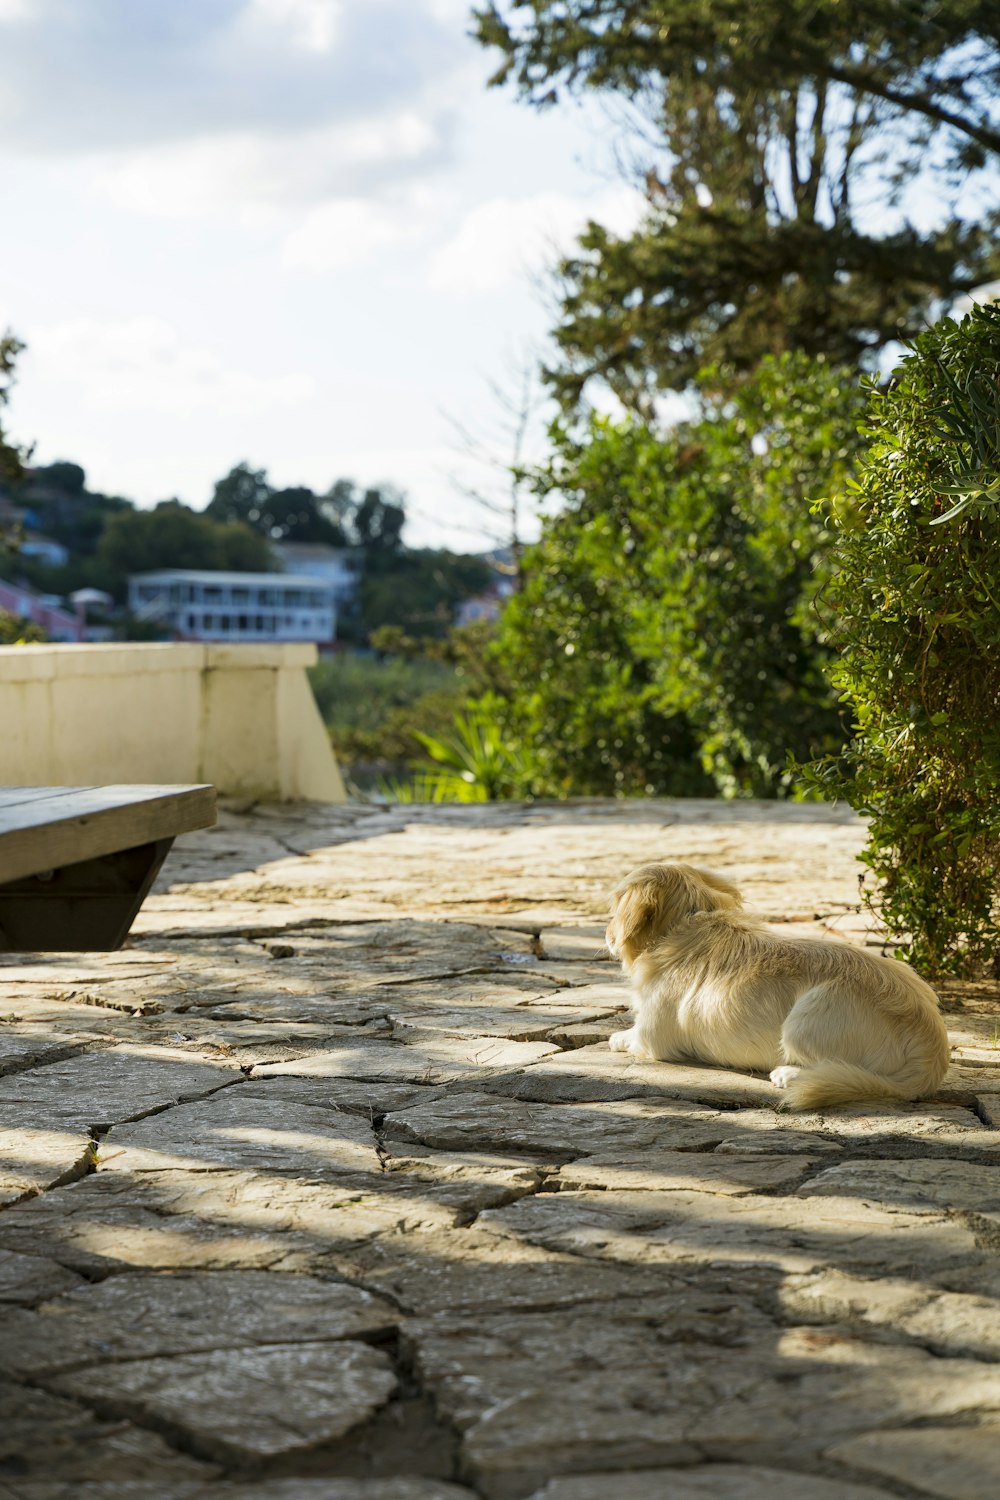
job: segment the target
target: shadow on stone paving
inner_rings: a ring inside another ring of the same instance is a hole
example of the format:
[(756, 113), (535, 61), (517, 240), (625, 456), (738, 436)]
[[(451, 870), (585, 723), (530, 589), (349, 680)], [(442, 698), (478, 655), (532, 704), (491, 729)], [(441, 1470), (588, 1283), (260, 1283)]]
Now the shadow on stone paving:
[[(928, 1322), (928, 1307), (976, 1258), (972, 1240), (929, 1243), (925, 1224), (901, 1222), (884, 1244), (803, 1213), (771, 1220), (768, 1200), (724, 1199), (743, 1209), (735, 1241), (727, 1212), (652, 1188), (622, 1209), (581, 1204), (576, 1192), (537, 1194), (456, 1229), (452, 1205), (430, 1186), (394, 1203), (367, 1185), (327, 1184), (264, 1173), (180, 1173), (168, 1169), (135, 1175), (101, 1172), (59, 1194), (16, 1206), (0, 1219), (1, 1244), (15, 1256), (45, 1256), (88, 1280), (0, 1321), (8, 1375), (161, 1435), (187, 1453), (227, 1469), (306, 1474), (424, 1473), (472, 1479), (486, 1495), (520, 1496), (551, 1473), (698, 1463), (708, 1458), (824, 1470), (829, 1446), (897, 1419), (954, 1422), (974, 1400), (1000, 1401), (1000, 1373), (990, 1369), (985, 1300), (962, 1297), (965, 1324)], [(892, 1343), (866, 1337), (887, 1310), (884, 1290), (873, 1308), (864, 1307), (865, 1276), (877, 1254), (913, 1282), (898, 1290)]]
[[(226, 907), (205, 906), (206, 936), (152, 933), (121, 955), (0, 965), (10, 985), (0, 1055), (0, 1176), (9, 1206), (0, 1215), (0, 1365), (8, 1416), (0, 1452), (2, 1500), (157, 1500), (214, 1494), (290, 1500), (286, 1482), (323, 1481), (323, 1500), (443, 1500), (455, 1482), (490, 1500), (521, 1500), (547, 1483), (545, 1500), (757, 1495), (822, 1500), (928, 1493), (977, 1499), (998, 1450), (1000, 1174), (988, 995), (950, 1013), (962, 1054), (938, 1099), (917, 1104), (783, 1116), (766, 1079), (716, 1068), (637, 1064), (606, 1048), (625, 988), (596, 952), (601, 928), (396, 918), (302, 926), (277, 942), (244, 926), (225, 937)], [(919, 1473), (900, 1445), (901, 1432), (920, 1449)], [(262, 1480), (220, 1490), (223, 1478), (252, 1473)], [(951, 1477), (926, 1486), (947, 1453)]]

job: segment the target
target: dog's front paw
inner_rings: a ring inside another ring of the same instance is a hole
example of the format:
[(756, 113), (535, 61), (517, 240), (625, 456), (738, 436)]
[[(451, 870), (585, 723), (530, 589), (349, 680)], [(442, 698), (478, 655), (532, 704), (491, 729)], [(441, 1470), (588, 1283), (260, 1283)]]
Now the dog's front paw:
[(781, 1066), (772, 1070), (769, 1076), (772, 1083), (780, 1089), (786, 1088), (798, 1077), (801, 1069), (791, 1066)]
[(633, 1050), (634, 1040), (634, 1032), (632, 1028), (612, 1033), (609, 1039), (609, 1046), (611, 1050), (627, 1052)]

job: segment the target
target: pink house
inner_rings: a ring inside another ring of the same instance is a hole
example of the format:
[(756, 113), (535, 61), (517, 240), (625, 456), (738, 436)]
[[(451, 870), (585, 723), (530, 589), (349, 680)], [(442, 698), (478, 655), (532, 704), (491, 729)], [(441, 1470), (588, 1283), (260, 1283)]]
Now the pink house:
[(50, 640), (60, 642), (75, 642), (81, 639), (81, 623), (76, 614), (71, 613), (55, 602), (53, 596), (44, 595), (25, 585), (14, 584), (0, 580), (0, 611), (8, 613), (19, 619), (29, 621), (44, 629)]

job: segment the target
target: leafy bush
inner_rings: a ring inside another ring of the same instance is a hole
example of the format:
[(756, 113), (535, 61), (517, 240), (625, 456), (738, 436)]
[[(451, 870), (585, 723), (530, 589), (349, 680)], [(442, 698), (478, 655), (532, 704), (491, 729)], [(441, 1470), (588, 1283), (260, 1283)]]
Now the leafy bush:
[(853, 375), (801, 356), (769, 359), (732, 399), (715, 396), (711, 372), (705, 372), (703, 416), (663, 435), (644, 423), (593, 420), (580, 439), (557, 429), (553, 456), (534, 481), (540, 497), (559, 496), (563, 508), (544, 525), (541, 541), (525, 558), (525, 590), (506, 608), (494, 654), (507, 675), (501, 708), (511, 743), (532, 750), (538, 794), (784, 795), (791, 789), (786, 760), (839, 748), (844, 736), (835, 697), (824, 674), (827, 650), (811, 603), (823, 575), (827, 538), (810, 505), (849, 474), (863, 405)]
[(452, 733), (440, 738), (419, 732), (417, 737), (435, 764), (434, 770), (421, 776), (419, 783), (425, 800), (475, 802), (511, 799), (527, 795), (533, 782), (530, 757), (512, 747), (490, 699), (468, 713), (454, 716)]
[(990, 964), (1000, 968), (1000, 939), (994, 910), (1000, 858), (1000, 309), (976, 306), (960, 324), (946, 319), (918, 339), (887, 390), (869, 381), (868, 448), (853, 494), (826, 507), (836, 540), (836, 573), (824, 597), (832, 635), (842, 654), (834, 676), (856, 719), (854, 744), (844, 755), (813, 767), (820, 787), (841, 792), (871, 820), (865, 861), (881, 882), (880, 910), (891, 933), (909, 936), (908, 957), (927, 972), (975, 972)]
[(613, 556), (612, 521), (601, 515), (606, 498), (573, 506), (547, 523), (541, 543), (526, 555), (524, 589), (507, 604), (491, 655), (504, 674), (495, 691), (476, 705), (499, 721), (506, 742), (519, 758), (530, 757), (533, 765), (532, 793), (543, 796), (638, 795), (663, 791), (696, 795), (712, 788), (697, 766), (693, 736), (684, 717), (663, 715), (654, 704), (655, 688), (648, 665), (636, 660), (628, 642), (629, 577), (620, 571)]
[(0, 645), (18, 645), (45, 642), (48, 638), (43, 628), (29, 621), (18, 617), (4, 610), (0, 610)]

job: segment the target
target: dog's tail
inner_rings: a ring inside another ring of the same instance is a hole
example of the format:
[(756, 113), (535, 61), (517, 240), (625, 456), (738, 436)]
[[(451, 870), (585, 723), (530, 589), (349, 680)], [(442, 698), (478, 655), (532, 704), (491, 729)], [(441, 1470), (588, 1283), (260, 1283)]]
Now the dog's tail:
[(836, 1060), (820, 1060), (814, 1063), (801, 1066), (796, 1075), (785, 1086), (783, 1104), (786, 1108), (797, 1110), (813, 1110), (832, 1105), (880, 1099), (897, 1100), (913, 1100), (933, 1092), (944, 1073), (912, 1070), (908, 1077), (889, 1078), (853, 1064)]

